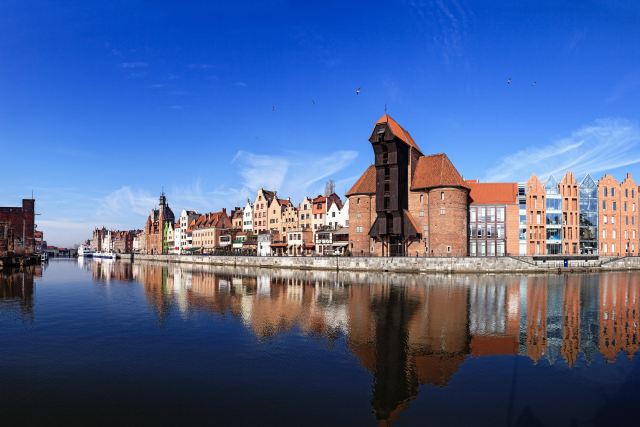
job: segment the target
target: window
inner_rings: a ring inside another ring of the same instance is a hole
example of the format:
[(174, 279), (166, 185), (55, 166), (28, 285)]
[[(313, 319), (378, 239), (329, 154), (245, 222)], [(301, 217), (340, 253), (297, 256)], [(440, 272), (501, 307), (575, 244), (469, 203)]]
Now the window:
[(605, 214), (604, 218), (603, 216), (604, 224), (607, 224), (608, 222), (608, 218)]
[(607, 197), (607, 189), (605, 186), (603, 189), (603, 193), (604, 197)]
[(496, 245), (496, 255), (499, 256), (504, 256), (505, 254), (505, 245), (503, 241), (499, 241)]
[(440, 215), (445, 215), (445, 208), (440, 208)]
[(625, 197), (628, 198), (628, 189), (625, 189)]
[(424, 202), (424, 196), (422, 193), (420, 196), (420, 204), (423, 204)]
[(361, 226), (357, 226), (356, 228), (356, 232), (358, 233), (362, 233), (363, 231), (363, 227)]
[(606, 239), (606, 230), (603, 230), (602, 233), (602, 238), (605, 239)]
[(491, 222), (495, 222), (495, 209), (494, 207), (490, 207), (488, 208), (487, 209), (487, 221)]
[(476, 209), (475, 207), (471, 207), (470, 210), (470, 222), (476, 222)]
[(444, 200), (445, 196), (445, 194), (442, 190), (440, 194), (441, 201), (442, 200)]
[(451, 246), (447, 246), (447, 253), (451, 253)]
[(611, 251), (612, 253), (615, 252), (615, 244), (612, 244), (611, 247)]
[(611, 218), (611, 224), (615, 224), (615, 218), (613, 215)]
[(614, 200), (612, 207), (613, 211), (616, 211), (617, 205), (617, 204)]
[(541, 224), (541, 215), (542, 214), (538, 213), (536, 215), (536, 224), (539, 225)]
[(424, 210), (421, 210), (419, 213), (420, 218), (421, 217), (424, 217)]
[(614, 230), (616, 229), (612, 230), (612, 238), (615, 239), (616, 239), (616, 230)]
[[(615, 189), (613, 186), (611, 189), (611, 197), (615, 197)], [(613, 252), (613, 247), (612, 250)]]
[(496, 220), (499, 222), (504, 222), (505, 218), (505, 211), (504, 207), (500, 207), (496, 208)]
[(469, 248), (470, 256), (476, 256), (476, 243), (475, 241), (471, 241), (470, 244)]

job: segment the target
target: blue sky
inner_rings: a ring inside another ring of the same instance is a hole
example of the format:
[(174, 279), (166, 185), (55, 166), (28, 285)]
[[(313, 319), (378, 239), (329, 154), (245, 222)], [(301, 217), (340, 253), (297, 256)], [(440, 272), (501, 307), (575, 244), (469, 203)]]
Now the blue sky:
[(620, 177), (628, 170), (640, 178), (640, 6), (636, 1), (525, 2), (412, 0), (389, 2), (365, 1), (155, 2), (130, 0), (105, 2), (2, 0), (0, 12), (0, 205), (15, 205), (35, 191), (39, 213), (38, 222), (50, 244), (70, 245), (88, 237), (93, 226), (140, 228), (163, 186), (173, 209), (192, 208), (207, 211), (239, 205), (261, 185), (295, 199), (319, 193), (329, 177), (343, 194), (372, 160), (368, 134), (384, 108), (411, 133), (425, 153), (446, 152), (465, 178), (488, 180), (524, 180), (534, 171), (543, 177), (572, 169), (579, 176), (590, 171), (597, 180), (606, 170)]

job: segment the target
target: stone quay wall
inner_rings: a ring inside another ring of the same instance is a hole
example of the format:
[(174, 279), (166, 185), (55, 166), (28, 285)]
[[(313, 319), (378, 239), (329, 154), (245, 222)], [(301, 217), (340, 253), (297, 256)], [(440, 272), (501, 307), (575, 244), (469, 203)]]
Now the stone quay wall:
[(550, 273), (640, 270), (640, 257), (602, 257), (590, 260), (569, 259), (568, 267), (564, 267), (564, 259), (540, 261), (529, 257), (374, 257), (271, 257), (245, 256), (209, 256), (187, 255), (152, 255), (134, 254), (131, 261), (156, 261), (170, 263), (177, 263), (226, 266), (307, 270), (370, 272), (419, 273), (522, 273), (545, 272)]

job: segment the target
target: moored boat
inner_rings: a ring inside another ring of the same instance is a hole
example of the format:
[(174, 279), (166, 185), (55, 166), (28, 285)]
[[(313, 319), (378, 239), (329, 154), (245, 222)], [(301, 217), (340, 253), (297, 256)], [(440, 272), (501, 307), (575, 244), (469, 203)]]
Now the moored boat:
[(115, 260), (116, 258), (116, 253), (112, 252), (94, 252), (93, 254), (93, 258), (107, 259), (111, 259)]
[(79, 257), (91, 257), (94, 255), (94, 251), (91, 247), (83, 245), (80, 245), (77, 252)]

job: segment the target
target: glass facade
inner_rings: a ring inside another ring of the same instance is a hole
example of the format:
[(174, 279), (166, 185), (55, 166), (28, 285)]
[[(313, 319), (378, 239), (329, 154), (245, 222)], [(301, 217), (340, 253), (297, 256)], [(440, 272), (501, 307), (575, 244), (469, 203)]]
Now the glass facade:
[(553, 176), (550, 176), (545, 185), (546, 197), (546, 239), (547, 255), (562, 254), (562, 241), (561, 237), (562, 233), (562, 197), (560, 193), (558, 183)]
[(506, 206), (469, 206), (469, 256), (504, 256), (506, 244), (505, 241), (505, 230)]
[(598, 254), (598, 187), (589, 174), (582, 181), (579, 187), (579, 196), (580, 212), (579, 216), (580, 232), (580, 254)]

